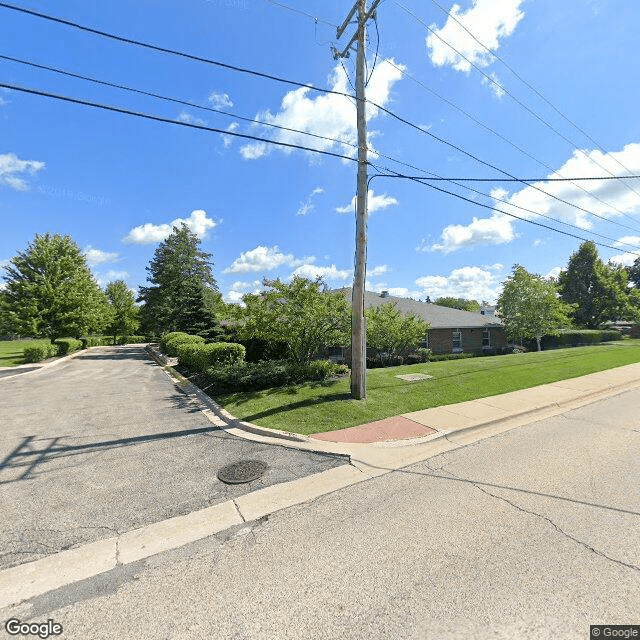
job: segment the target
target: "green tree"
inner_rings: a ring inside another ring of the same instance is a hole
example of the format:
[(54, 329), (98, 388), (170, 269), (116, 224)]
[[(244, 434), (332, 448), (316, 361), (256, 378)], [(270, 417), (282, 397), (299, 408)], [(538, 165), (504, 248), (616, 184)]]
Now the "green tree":
[(514, 265), (512, 275), (505, 281), (503, 291), (498, 301), (497, 309), (503, 319), (508, 337), (514, 340), (521, 338), (536, 339), (538, 352), (541, 350), (541, 338), (545, 335), (557, 335), (560, 328), (571, 326), (570, 314), (573, 307), (559, 299), (555, 284), (537, 275), (531, 274), (519, 265)]
[(149, 273), (148, 280), (151, 286), (141, 287), (138, 301), (145, 302), (141, 312), (141, 318), (146, 331), (153, 334), (158, 334), (169, 331), (182, 331), (210, 336), (220, 334), (220, 328), (215, 316), (216, 302), (219, 298), (217, 284), (212, 272), (211, 254), (204, 252), (200, 249), (200, 241), (196, 234), (191, 231), (183, 222), (180, 227), (174, 226), (171, 234), (158, 247), (150, 264), (146, 269)]
[(367, 346), (376, 350), (377, 354), (386, 353), (388, 360), (399, 351), (416, 347), (424, 340), (430, 325), (423, 319), (413, 314), (404, 315), (390, 303), (376, 307), (365, 309)]
[(63, 336), (79, 336), (86, 333), (103, 331), (108, 319), (108, 303), (105, 295), (96, 282), (87, 266), (85, 257), (70, 236), (52, 235), (37, 235), (26, 251), (18, 253), (6, 268), (4, 300), (8, 309), (7, 322), (18, 335), (49, 338), (52, 342)]
[(116, 280), (108, 284), (106, 288), (106, 294), (110, 304), (111, 316), (108, 328), (109, 333), (113, 336), (115, 345), (118, 335), (127, 336), (135, 334), (139, 327), (138, 310), (135, 304), (135, 299), (133, 293), (128, 287), (124, 280)]
[(470, 300), (463, 298), (457, 298), (448, 296), (446, 297), (441, 297), (435, 300), (434, 304), (471, 312), (480, 312), (481, 306), (477, 300)]
[(631, 266), (627, 268), (628, 278), (629, 281), (635, 289), (640, 289), (640, 257), (638, 257)]
[(559, 278), (559, 291), (563, 301), (574, 305), (573, 317), (576, 325), (594, 330), (606, 322), (629, 318), (634, 312), (628, 293), (627, 272), (622, 268), (604, 264), (599, 257), (595, 243), (586, 240), (571, 256), (566, 270), (561, 271)]
[(326, 291), (321, 277), (313, 281), (300, 277), (294, 277), (291, 283), (284, 283), (279, 279), (262, 281), (267, 290), (259, 294), (247, 294), (242, 298), (246, 306), (243, 312), (238, 331), (239, 338), (244, 340), (255, 338), (274, 343), (285, 343), (288, 347), (289, 358), (299, 362), (307, 362), (321, 351), (323, 347), (347, 343), (350, 330), (350, 308), (343, 294)]

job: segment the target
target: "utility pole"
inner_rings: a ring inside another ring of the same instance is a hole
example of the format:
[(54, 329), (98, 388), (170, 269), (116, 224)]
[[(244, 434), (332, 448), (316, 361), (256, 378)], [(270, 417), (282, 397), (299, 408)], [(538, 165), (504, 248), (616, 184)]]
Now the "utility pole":
[(357, 10), (359, 27), (342, 53), (334, 49), (334, 58), (349, 57), (352, 45), (357, 41), (356, 78), (356, 106), (358, 145), (358, 163), (356, 209), (356, 245), (354, 278), (352, 290), (351, 397), (355, 399), (366, 399), (366, 325), (364, 315), (364, 300), (366, 265), (367, 233), (367, 203), (368, 199), (367, 178), (367, 134), (365, 104), (365, 50), (366, 24), (370, 17), (374, 16), (377, 7), (381, 0), (374, 0), (371, 8), (367, 13), (365, 0), (356, 0), (350, 12), (336, 34), (339, 39)]

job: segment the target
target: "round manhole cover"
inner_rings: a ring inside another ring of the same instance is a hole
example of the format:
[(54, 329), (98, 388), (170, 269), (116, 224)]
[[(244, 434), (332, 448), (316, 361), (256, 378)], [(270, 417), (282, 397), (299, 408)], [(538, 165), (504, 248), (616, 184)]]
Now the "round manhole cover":
[(266, 471), (268, 464), (257, 460), (242, 460), (225, 467), (218, 472), (218, 479), (223, 482), (229, 484), (236, 484), (247, 483), (257, 479)]

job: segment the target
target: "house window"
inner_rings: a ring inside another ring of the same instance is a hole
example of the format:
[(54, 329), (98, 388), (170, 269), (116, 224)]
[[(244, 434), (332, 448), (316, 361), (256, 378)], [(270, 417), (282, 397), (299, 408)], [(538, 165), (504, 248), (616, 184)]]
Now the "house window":
[(453, 332), (453, 352), (458, 352), (462, 351), (462, 335), (461, 331), (458, 329)]
[(491, 346), (490, 335), (490, 331), (488, 330), (483, 330), (482, 339), (482, 347), (485, 348), (490, 348)]
[(420, 347), (423, 348), (429, 348), (429, 336), (428, 332), (425, 336), (424, 340), (420, 343)]

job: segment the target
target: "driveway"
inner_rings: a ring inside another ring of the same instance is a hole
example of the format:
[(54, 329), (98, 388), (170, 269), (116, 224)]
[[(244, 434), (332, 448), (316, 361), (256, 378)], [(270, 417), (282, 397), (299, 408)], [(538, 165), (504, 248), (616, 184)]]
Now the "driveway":
[[(171, 381), (140, 345), (93, 348), (59, 365), (0, 381), (0, 514), (0, 570), (37, 559), (44, 556), (222, 502), (271, 484), (293, 480), (345, 464), (345, 458), (288, 449), (281, 446), (251, 442), (232, 436), (210, 422)], [(228, 485), (218, 481), (217, 472), (227, 464), (243, 459), (257, 459), (269, 464), (263, 477), (248, 484)]]

